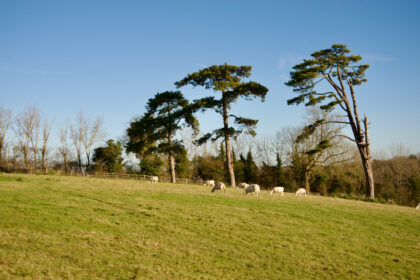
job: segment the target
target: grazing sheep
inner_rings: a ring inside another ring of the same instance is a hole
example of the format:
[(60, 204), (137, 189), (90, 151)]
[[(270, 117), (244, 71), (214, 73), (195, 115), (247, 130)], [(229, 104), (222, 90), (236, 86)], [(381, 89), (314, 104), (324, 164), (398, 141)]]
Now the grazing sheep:
[(269, 194), (272, 195), (274, 193), (281, 193), (282, 197), (284, 194), (284, 187), (277, 186), (275, 187), (271, 190)]
[(212, 193), (217, 190), (223, 190), (225, 193), (226, 187), (225, 189), (225, 184), (222, 182), (217, 182), (214, 186), (211, 191)]
[(243, 188), (244, 189), (249, 186), (249, 184), (242, 182), (244, 183), (240, 183), (237, 187), (238, 188)]
[(248, 194), (249, 193), (254, 192), (256, 196), (258, 196), (260, 192), (260, 186), (257, 184), (252, 184), (254, 185), (249, 185), (249, 186), (245, 188), (244, 193), (244, 194)]
[(149, 178), (149, 182), (153, 183), (157, 183), (158, 181), (158, 176), (152, 176)]
[(419, 210), (420, 208), (420, 201), (416, 207), (416, 210)]
[(296, 191), (296, 195), (305, 195), (306, 197), (306, 190), (304, 188), (300, 188)]
[(214, 180), (207, 180), (205, 181), (204, 182), (204, 186), (213, 186), (214, 188), (215, 182)]

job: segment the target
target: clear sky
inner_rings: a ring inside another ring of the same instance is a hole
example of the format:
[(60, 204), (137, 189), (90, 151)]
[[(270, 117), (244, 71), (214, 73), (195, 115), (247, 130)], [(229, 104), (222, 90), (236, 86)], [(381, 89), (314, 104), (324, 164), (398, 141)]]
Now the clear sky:
[[(289, 76), (291, 67), (310, 55), (313, 51), (330, 47), (334, 43), (344, 43), (354, 53), (364, 56), (363, 62), (372, 66), (367, 72), (368, 82), (357, 89), (359, 110), (366, 113), (371, 124), (372, 150), (385, 151), (393, 144), (401, 143), (413, 153), (420, 153), (420, 90), (418, 84), (420, 77), (420, 1), (327, 0), (253, 1), (240, 0), (210, 1), (108, 1), (102, 0), (42, 1), (0, 0), (0, 105), (17, 113), (32, 105), (39, 107), (43, 116), (54, 119), (56, 129), (67, 120), (73, 121), (81, 109), (90, 119), (102, 114), (109, 139), (121, 137), (132, 118), (142, 114), (147, 100), (159, 92), (175, 89), (174, 82), (201, 68), (215, 64), (252, 65), (253, 69), (251, 78), (269, 88), (265, 103), (241, 101), (233, 106), (234, 113), (259, 119), (258, 135), (271, 135), (284, 127), (302, 124), (305, 106), (287, 106), (286, 101), (293, 96), (292, 89), (283, 85)], [(198, 115), (202, 132), (221, 126), (221, 118), (210, 113)], [(213, 94), (205, 89), (186, 87), (181, 89), (189, 100)]]

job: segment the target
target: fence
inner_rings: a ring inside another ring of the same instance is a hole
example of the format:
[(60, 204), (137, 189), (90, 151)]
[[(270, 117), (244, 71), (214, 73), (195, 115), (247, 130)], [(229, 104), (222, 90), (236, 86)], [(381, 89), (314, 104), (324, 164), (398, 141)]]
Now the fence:
[[(150, 181), (152, 177), (156, 176), (137, 174), (126, 174), (110, 173), (100, 172), (96, 172), (87, 176), (92, 176), (100, 178), (113, 178), (132, 179)], [(191, 184), (202, 184), (205, 182), (202, 180), (184, 179), (180, 178), (176, 178), (176, 183)], [(171, 182), (171, 177), (159, 176), (159, 182)]]

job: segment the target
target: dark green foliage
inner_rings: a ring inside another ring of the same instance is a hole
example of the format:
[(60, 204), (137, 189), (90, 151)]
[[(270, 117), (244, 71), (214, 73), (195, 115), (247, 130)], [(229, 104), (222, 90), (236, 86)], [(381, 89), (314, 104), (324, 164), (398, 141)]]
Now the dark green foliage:
[(187, 156), (187, 151), (186, 149), (182, 147), (182, 148), (175, 156), (175, 170), (178, 177), (183, 178), (188, 178), (190, 177), (189, 170), (190, 163)]
[[(267, 88), (253, 81), (245, 82), (241, 79), (248, 78), (251, 74), (252, 66), (239, 66), (229, 65), (225, 63), (224, 65), (215, 65), (202, 69), (197, 72), (188, 75), (183, 79), (175, 83), (178, 88), (186, 85), (199, 86), (221, 92), (222, 96), (218, 99), (213, 96), (194, 100), (195, 108), (199, 108), (202, 110), (212, 109), (217, 113), (221, 115), (223, 120), (223, 127), (206, 134), (195, 142), (200, 145), (210, 140), (215, 141), (220, 138), (224, 137), (226, 148), (226, 162), (231, 185), (235, 187), (235, 177), (230, 148), (230, 138), (235, 137), (243, 132), (255, 135), (255, 128), (258, 121), (251, 119), (229, 114), (232, 105), (241, 97), (247, 100), (252, 100), (259, 97), (264, 102), (268, 90)], [(229, 124), (229, 118), (233, 118), (236, 125), (234, 127)]]
[(279, 154), (277, 152), (276, 159), (276, 178), (277, 176), (276, 185), (279, 186), (285, 186), (287, 183), (284, 175), (282, 163), (281, 159)]
[[(218, 161), (219, 159), (222, 163), (223, 161), (224, 169), (224, 176), (222, 181), (224, 182), (228, 182), (229, 180), (229, 173), (227, 164), (225, 160), (226, 156), (225, 146), (223, 140), (220, 144), (219, 148)], [(234, 160), (233, 163), (234, 165)]]
[(243, 161), (241, 160), (234, 162), (234, 170), (235, 174), (236, 182), (240, 183), (241, 182), (246, 182), (245, 177), (245, 172), (244, 174), (245, 166), (245, 165)]
[(225, 176), (226, 172), (224, 165), (224, 161), (218, 157), (210, 156), (199, 156), (194, 159), (194, 178), (206, 180), (224, 181)]
[(311, 183), (311, 188), (312, 192), (321, 194), (322, 195), (326, 195), (327, 193), (327, 185), (328, 177), (326, 174), (318, 173), (320, 174), (315, 174)]
[[(336, 87), (334, 91), (318, 91), (314, 88), (324, 80), (330, 83), (336, 83), (343, 86), (343, 81), (349, 82), (351, 86), (360, 85), (368, 80), (365, 77), (365, 72), (369, 67), (369, 65), (357, 65), (355, 64), (363, 58), (358, 55), (349, 55), (350, 51), (345, 45), (339, 44), (334, 44), (331, 48), (318, 51), (311, 53), (312, 59), (306, 59), (301, 63), (294, 66), (293, 70), (290, 74), (290, 80), (284, 84), (293, 87), (294, 92), (299, 95), (288, 100), (288, 105), (299, 104), (306, 101), (305, 106), (313, 106), (319, 104), (322, 109), (330, 111), (337, 105), (341, 106), (344, 101), (343, 95)], [(325, 120), (319, 120), (307, 128), (306, 134), (313, 132), (313, 128), (325, 122)], [(339, 81), (333, 81), (333, 79), (339, 79)]]
[(193, 115), (194, 111), (194, 106), (190, 106), (188, 102), (179, 91), (174, 92), (166, 91), (168, 92), (159, 93), (149, 100), (146, 106), (146, 113), (140, 118), (132, 122), (127, 130), (129, 141), (127, 144), (127, 151), (139, 154), (161, 153), (166, 154), (170, 151), (177, 152), (182, 148), (179, 142), (174, 140), (170, 143), (169, 138), (174, 136), (177, 130), (181, 128), (182, 122), (184, 120), (184, 125), (192, 127), (196, 132), (198, 128), (198, 122)]
[(113, 173), (120, 171), (122, 167), (122, 160), (123, 162), (122, 153), (122, 144), (119, 142), (115, 143), (112, 139), (107, 141), (107, 146), (103, 147), (99, 147), (94, 150), (93, 159), (95, 166), (95, 168), (102, 171), (103, 170)]
[[(228, 110), (231, 108), (231, 104), (236, 102), (241, 97), (250, 100), (259, 97), (263, 102), (268, 89), (256, 82), (243, 82), (241, 78), (248, 78), (251, 74), (252, 66), (236, 66), (225, 64), (223, 65), (215, 65), (187, 75), (187, 77), (175, 83), (178, 88), (189, 84), (193, 86), (202, 86), (207, 89), (211, 89), (222, 92), (221, 98), (217, 99), (213, 96), (195, 100), (195, 105), (203, 110), (212, 109), (223, 116), (224, 109)], [(258, 121), (233, 115), (228, 115), (228, 117), (232, 117), (237, 126), (227, 128), (223, 127), (205, 135), (197, 140), (197, 144), (202, 144), (209, 140), (213, 141), (226, 136), (233, 137), (245, 131), (255, 136), (255, 127)]]
[(312, 156), (317, 153), (321, 152), (326, 149), (330, 148), (332, 146), (329, 139), (323, 139), (325, 140), (321, 140), (318, 144), (317, 147), (307, 152), (308, 155), (311, 156)]
[(414, 174), (409, 178), (408, 183), (409, 188), (410, 192), (409, 204), (412, 206), (417, 206), (417, 203), (420, 203), (420, 174), (418, 173), (416, 174)]
[(278, 173), (277, 166), (271, 166), (263, 162), (261, 167), (259, 168), (258, 172), (258, 176), (256, 181), (260, 186), (263, 189), (271, 189), (276, 186), (277, 186), (278, 179), (277, 174)]
[(335, 78), (340, 75), (343, 80), (351, 79), (353, 85), (359, 85), (367, 81), (365, 77), (365, 72), (369, 67), (369, 65), (354, 65), (363, 58), (359, 55), (347, 55), (351, 52), (344, 44), (334, 44), (331, 48), (318, 51), (311, 54), (312, 59), (304, 59), (303, 63), (298, 64), (293, 67), (294, 71), (291, 72), (291, 79), (285, 84), (294, 87), (294, 91), (300, 93), (299, 98), (302, 99), (289, 100), (290, 104), (296, 103), (298, 104), (307, 99), (306, 105), (311, 106), (320, 102), (326, 99), (335, 97), (334, 92), (324, 92), (322, 93), (314, 91), (315, 86), (319, 81), (314, 79), (327, 79), (328, 75)]
[(256, 183), (257, 181), (258, 168), (253, 158), (252, 153), (253, 152), (249, 151), (246, 159), (241, 155), (241, 161), (243, 162), (244, 166), (244, 178), (245, 182), (250, 183)]
[(140, 169), (140, 173), (147, 175), (156, 175), (160, 174), (161, 168), (163, 166), (163, 162), (159, 155), (153, 154), (148, 154), (146, 155), (142, 155), (140, 158), (140, 165), (139, 163)]
[[(166, 91), (168, 92), (159, 93), (149, 100), (146, 106), (146, 113), (140, 118), (132, 122), (127, 130), (129, 140), (126, 146), (128, 152), (134, 152), (141, 160), (148, 161), (146, 170), (159, 169), (149, 167), (152, 162), (160, 163), (156, 160), (149, 161), (143, 157), (153, 154), (160, 155), (168, 155), (173, 157), (178, 153), (182, 153), (184, 148), (181, 142), (174, 139), (175, 133), (183, 126), (190, 126), (196, 133), (198, 130), (198, 123), (193, 114), (196, 110), (195, 106), (189, 104), (180, 91)], [(152, 175), (157, 173), (148, 173)]]

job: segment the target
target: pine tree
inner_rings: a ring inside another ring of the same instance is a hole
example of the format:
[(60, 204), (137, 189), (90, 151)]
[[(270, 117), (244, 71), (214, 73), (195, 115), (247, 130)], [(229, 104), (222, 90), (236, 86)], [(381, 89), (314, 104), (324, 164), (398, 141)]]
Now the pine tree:
[[(236, 184), (230, 143), (230, 139), (237, 136), (245, 130), (252, 135), (255, 135), (255, 128), (258, 121), (256, 120), (237, 116), (228, 113), (232, 104), (236, 102), (240, 97), (250, 100), (257, 97), (264, 101), (268, 89), (256, 82), (243, 82), (242, 79), (250, 76), (252, 67), (250, 66), (236, 66), (226, 64), (222, 65), (214, 65), (210, 67), (202, 69), (197, 72), (187, 75), (187, 77), (175, 83), (178, 88), (187, 85), (200, 86), (217, 91), (221, 92), (221, 98), (217, 99), (212, 96), (203, 98), (195, 101), (195, 104), (203, 110), (212, 109), (223, 117), (223, 127), (206, 134), (196, 142), (201, 145), (209, 140), (215, 141), (220, 138), (224, 137), (226, 156), (226, 163), (228, 168), (231, 186), (235, 187)], [(236, 124), (236, 128), (228, 124), (231, 117)]]
[[(363, 64), (357, 65), (355, 64), (363, 58), (359, 55), (349, 55), (350, 51), (345, 45), (335, 44), (330, 48), (317, 51), (311, 54), (312, 59), (306, 59), (301, 63), (294, 66), (293, 70), (290, 74), (290, 81), (286, 82), (286, 85), (293, 87), (293, 90), (298, 96), (288, 100), (288, 104), (299, 104), (305, 102), (305, 106), (313, 106), (320, 104), (321, 109), (328, 111), (338, 108), (344, 112), (346, 117), (347, 121), (333, 121), (336, 123), (346, 124), (350, 126), (353, 137), (344, 137), (355, 142), (360, 154), (365, 175), (367, 194), (370, 198), (374, 198), (374, 180), (371, 157), (370, 141), (368, 131), (368, 121), (366, 116), (362, 119), (360, 118), (355, 95), (355, 87), (366, 82), (365, 72), (370, 66)], [(319, 119), (312, 124), (307, 126), (301, 137), (309, 135), (315, 131), (315, 128), (327, 122), (325, 119)], [(326, 139), (319, 143), (318, 149), (314, 149), (313, 154), (329, 146), (329, 141)], [(326, 90), (321, 81), (332, 87), (332, 90)]]
[[(168, 162), (171, 178), (171, 182), (176, 182), (175, 165), (175, 155), (184, 149), (182, 143), (174, 138), (176, 133), (181, 127), (181, 125), (190, 126), (196, 133), (198, 130), (198, 122), (193, 114), (197, 108), (189, 104), (180, 91), (166, 91), (168, 92), (159, 93), (149, 100), (146, 106), (146, 112), (144, 116), (132, 122), (127, 130), (129, 140), (126, 146), (128, 152), (133, 152), (147, 162), (145, 168), (149, 171), (155, 170), (155, 168), (150, 168), (149, 163), (160, 163), (156, 158), (150, 162), (146, 156), (151, 154), (160, 155), (164, 155), (168, 156)], [(149, 173), (151, 175), (158, 173)]]

